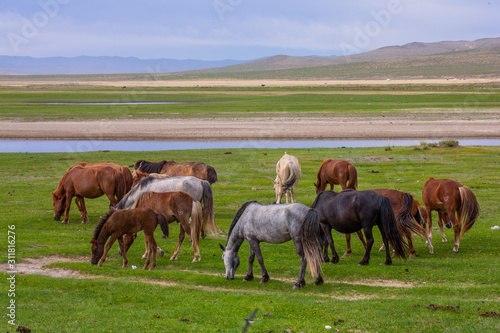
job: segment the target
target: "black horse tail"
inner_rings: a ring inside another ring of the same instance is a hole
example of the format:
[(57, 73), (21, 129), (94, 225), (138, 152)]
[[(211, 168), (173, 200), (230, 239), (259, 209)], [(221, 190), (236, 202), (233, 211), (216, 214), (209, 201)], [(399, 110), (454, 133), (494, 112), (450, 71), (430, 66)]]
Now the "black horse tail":
[(156, 214), (157, 224), (159, 224), (163, 233), (163, 238), (169, 237), (169, 225), (168, 220), (165, 215), (161, 213), (158, 213)]
[(203, 192), (202, 199), (203, 205), (202, 209), (203, 213), (203, 223), (208, 230), (213, 236), (220, 231), (215, 222), (214, 215), (214, 209), (213, 196), (211, 187), (210, 183), (206, 181), (202, 181)]
[(321, 245), (318, 238), (320, 234), (320, 226), (318, 218), (318, 212), (314, 209), (310, 209), (307, 213), (301, 226), (300, 231), (301, 240), (303, 248), (307, 263), (311, 272), (311, 275), (316, 278), (321, 275), (321, 264), (323, 261), (323, 257), (321, 253)]
[(383, 226), (383, 230), (389, 243), (394, 249), (395, 256), (406, 260), (406, 257), (409, 252), (408, 244), (404, 240), (398, 228), (395, 216), (390, 202), (388, 198), (383, 196), (380, 198), (379, 217), (381, 220)]
[(218, 180), (216, 171), (215, 170), (212, 166), (207, 166), (207, 181), (211, 184), (215, 183)]
[(400, 229), (400, 231), (405, 230), (412, 232), (420, 236), (425, 237), (426, 233), (425, 229), (421, 226), (412, 214), (413, 202), (413, 196), (410, 194), (405, 192), (403, 196), (403, 200), (401, 209), (396, 213), (396, 220)]

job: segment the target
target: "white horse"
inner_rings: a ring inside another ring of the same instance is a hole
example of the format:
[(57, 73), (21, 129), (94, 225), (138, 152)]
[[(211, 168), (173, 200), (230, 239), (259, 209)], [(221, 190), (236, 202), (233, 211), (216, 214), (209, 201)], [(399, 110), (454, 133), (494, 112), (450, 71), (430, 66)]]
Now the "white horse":
[(289, 155), (285, 152), (284, 156), (277, 162), (276, 167), (276, 171), (277, 175), (275, 180), (273, 180), (274, 188), (276, 195), (276, 203), (281, 203), (282, 197), (284, 193), (286, 197), (286, 203), (289, 203), (289, 197), (292, 203), (296, 203), (295, 196), (295, 188), (301, 176), (301, 167), (299, 162), (297, 158), (293, 156)]

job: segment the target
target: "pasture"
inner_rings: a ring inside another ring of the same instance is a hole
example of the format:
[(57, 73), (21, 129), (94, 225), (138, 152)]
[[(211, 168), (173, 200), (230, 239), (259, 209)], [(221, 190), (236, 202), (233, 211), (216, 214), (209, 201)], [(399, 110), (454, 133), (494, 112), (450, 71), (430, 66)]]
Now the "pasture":
[[(267, 284), (260, 285), (260, 268), (254, 263), (255, 280), (242, 282), (248, 267), (248, 242), (239, 249), (241, 263), (234, 280), (225, 280), (220, 244), (225, 244), (229, 225), (240, 206), (251, 199), (270, 204), (275, 200), (273, 185), (276, 164), (285, 150), (257, 149), (204, 150), (144, 152), (107, 152), (40, 154), (0, 154), (0, 195), (2, 243), (7, 245), (9, 226), (15, 226), (15, 258), (19, 267), (30, 259), (33, 267), (39, 262), (47, 263), (40, 274), (17, 274), (15, 282), (15, 297), (8, 296), (8, 288), (2, 288), (1, 299), (3, 327), (10, 332), (17, 328), (9, 324), (7, 307), (11, 299), (15, 299), (15, 323), (39, 332), (241, 332), (247, 316), (259, 308), (248, 332), (327, 332), (326, 325), (339, 332), (492, 332), (500, 330), (500, 231), (490, 228), (500, 224), (498, 198), (500, 147), (462, 147), (452, 148), (390, 147), (392, 148), (286, 149), (287, 153), (299, 158), (303, 174), (295, 190), (296, 201), (310, 206), (316, 196), (314, 185), (317, 170), (325, 158), (341, 158), (350, 161), (358, 170), (358, 189), (391, 188), (409, 192), (421, 201), (422, 186), (429, 177), (455, 179), (470, 187), (477, 197), (481, 208), (480, 216), (470, 231), (462, 237), (459, 253), (452, 253), (453, 230), (445, 230), (449, 243), (442, 243), (434, 214), (433, 235), (434, 255), (430, 255), (422, 237), (415, 238), (416, 259), (405, 261), (394, 258), (392, 266), (382, 266), (386, 253), (376, 251), (381, 243), (380, 233), (374, 228), (375, 243), (369, 266), (357, 266), (365, 250), (353, 234), (353, 254), (334, 265), (322, 263), (324, 284), (317, 287), (308, 271), (304, 288), (292, 290), (301, 264), (291, 241), (278, 245), (260, 244), (270, 279)], [(159, 246), (168, 251), (151, 272), (143, 270), (144, 237), (142, 231), (128, 252), (129, 266), (124, 269), (115, 243), (103, 267), (90, 265), (90, 243), (95, 225), (108, 209), (109, 201), (104, 197), (86, 201), (90, 221), (83, 226), (74, 202), (67, 226), (54, 221), (51, 194), (66, 169), (77, 162), (113, 162), (122, 165), (131, 165), (141, 159), (153, 161), (168, 160), (205, 162), (217, 170), (219, 181), (213, 184), (215, 219), (223, 234), (217, 237), (209, 236), (200, 242), (201, 262), (191, 263), (193, 250), (188, 241), (183, 243), (177, 261), (168, 260), (176, 244), (179, 226), (171, 223), (170, 238), (161, 240), (161, 229), (157, 228), (155, 236)], [(345, 236), (334, 232), (333, 237), (339, 254), (345, 249)], [(54, 114), (48, 112), (41, 117), (67, 117), (56, 110)], [(7, 261), (7, 247), (3, 246), (2, 263)], [(11, 275), (0, 273), (4, 281)], [(8, 106), (14, 111), (16, 102)]]

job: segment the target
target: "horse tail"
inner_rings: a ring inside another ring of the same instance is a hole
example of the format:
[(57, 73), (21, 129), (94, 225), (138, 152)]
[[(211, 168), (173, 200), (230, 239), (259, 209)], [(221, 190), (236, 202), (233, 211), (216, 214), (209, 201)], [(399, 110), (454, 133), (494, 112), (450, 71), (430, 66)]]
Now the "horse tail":
[(116, 209), (112, 208), (110, 208), (108, 212), (103, 216), (101, 217), (94, 230), (94, 232), (92, 240), (89, 242), (92, 243), (97, 240), (101, 232), (104, 225), (109, 219), (112, 215), (112, 214), (116, 212)]
[(348, 188), (351, 189), (357, 189), (358, 184), (357, 175), (357, 171), (355, 167), (351, 164), (349, 164), (348, 167), (349, 180), (349, 184)]
[(167, 237), (169, 237), (169, 225), (168, 220), (164, 214), (162, 213), (156, 213), (157, 225), (159, 224), (163, 233), (164, 238)]
[(387, 197), (382, 196), (380, 199), (379, 210), (379, 217), (383, 226), (383, 230), (390, 245), (393, 247), (395, 255), (403, 259), (406, 259), (406, 256), (409, 252), (408, 244), (404, 240), (398, 228), (395, 216), (390, 202)]
[(466, 232), (471, 229), (477, 218), (479, 214), (479, 205), (477, 200), (475, 196), (471, 190), (466, 186), (460, 186), (459, 189), (461, 202), (460, 209), (460, 222), (463, 228), (461, 234), (462, 236)]
[(126, 176), (121, 172), (116, 172), (115, 175), (115, 195), (118, 201), (120, 201), (125, 195), (128, 191), (127, 188), (127, 183)]
[(206, 226), (209, 232), (213, 235), (220, 231), (215, 222), (214, 215), (214, 209), (213, 196), (211, 186), (209, 182), (204, 181), (202, 182), (203, 190), (202, 200), (203, 202), (203, 222)]
[[(425, 230), (418, 222), (412, 214), (413, 202), (413, 196), (410, 194), (405, 192), (403, 195), (403, 200), (401, 209), (396, 213), (396, 221), (399, 227), (403, 229), (414, 233), (420, 236), (425, 237)], [(421, 218), (419, 212), (417, 211), (419, 217)]]
[(196, 200), (192, 199), (191, 220), (191, 239), (194, 245), (195, 244), (199, 244), (201, 227), (202, 223), (202, 208), (201, 203)]
[(126, 184), (126, 192), (130, 191), (131, 188), (133, 183), (133, 175), (129, 168), (126, 166), (122, 166), (122, 172), (125, 178)]
[(207, 181), (211, 184), (215, 183), (218, 180), (216, 171), (215, 170), (212, 166), (207, 166)]
[(323, 162), (318, 170), (317, 175), (317, 183), (314, 184), (316, 188), (316, 192), (322, 191), (323, 187), (322, 175), (323, 169), (324, 168), (327, 161), (331, 161), (331, 159), (328, 159), (324, 161)]
[(309, 209), (302, 223), (300, 230), (300, 235), (303, 248), (307, 263), (310, 269), (312, 276), (316, 278), (321, 275), (321, 264), (323, 261), (323, 257), (321, 253), (321, 245), (317, 237), (320, 235), (320, 226), (318, 218), (318, 212), (314, 209)]

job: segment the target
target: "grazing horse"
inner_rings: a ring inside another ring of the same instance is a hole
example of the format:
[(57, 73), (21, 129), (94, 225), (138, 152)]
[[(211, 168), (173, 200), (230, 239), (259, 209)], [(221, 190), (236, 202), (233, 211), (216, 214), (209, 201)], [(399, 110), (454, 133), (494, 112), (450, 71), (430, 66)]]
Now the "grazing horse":
[[(189, 235), (194, 251), (194, 256), (193, 263), (198, 262), (201, 258), (199, 250), (199, 240), (200, 236), (202, 208), (200, 203), (192, 198), (188, 193), (181, 191), (173, 192), (143, 192), (135, 202), (132, 208), (149, 208), (164, 215), (169, 223), (176, 221), (181, 225), (179, 237), (177, 246), (170, 260), (177, 260), (180, 247), (185, 237), (185, 232)], [(189, 222), (191, 218), (191, 227)]]
[(134, 240), (134, 234), (141, 230), (144, 230), (145, 241), (148, 253), (144, 267), (145, 270), (149, 266), (152, 255), (153, 257), (150, 269), (153, 269), (156, 265), (156, 252), (157, 246), (154, 237), (154, 231), (159, 223), (164, 234), (168, 236), (168, 222), (163, 214), (154, 212), (153, 210), (146, 208), (136, 208), (138, 209), (120, 210), (111, 209), (99, 222), (95, 228), (93, 237), (90, 242), (92, 245), (91, 250), (92, 254), (91, 259), (91, 263), (101, 266), (106, 259), (108, 253), (114, 242), (118, 240), (120, 249), (123, 259), (123, 263), (122, 267), (126, 267), (128, 260), (126, 254)]
[(259, 243), (262, 242), (278, 244), (293, 240), (297, 253), (300, 258), (301, 266), (298, 281), (294, 284), (294, 289), (305, 286), (305, 276), (306, 264), (310, 268), (312, 276), (316, 278), (315, 285), (323, 284), (323, 279), (321, 275), (321, 248), (317, 237), (320, 227), (316, 211), (300, 203), (276, 205), (264, 205), (254, 201), (246, 203), (240, 208), (232, 222), (228, 234), (226, 246), (219, 245), (223, 251), (222, 258), (226, 269), (225, 279), (234, 279), (235, 273), (240, 261), (238, 254), (239, 249), (245, 239), (250, 244), (249, 267), (248, 272), (243, 281), (249, 281), (253, 279), (253, 263), (256, 255), (262, 271), (261, 285), (269, 280), (269, 276), (265, 267)]
[[(392, 265), (388, 244), (392, 246), (396, 256), (405, 259), (408, 248), (399, 232), (394, 214), (389, 199), (379, 194), (372, 191), (345, 191), (338, 193), (331, 191), (320, 192), (310, 208), (317, 209), (320, 223), (324, 224), (328, 227), (332, 228), (341, 233), (351, 233), (359, 231), (363, 229), (367, 242), (365, 254), (359, 265), (367, 265), (369, 262), (371, 249), (374, 242), (372, 231), (373, 226), (378, 226), (382, 236), (383, 242), (386, 247), (386, 258), (385, 265)], [(332, 252), (332, 259), (331, 263), (338, 263), (339, 259), (334, 247), (333, 239), (330, 232), (326, 232), (325, 235)]]
[(96, 198), (106, 194), (110, 202), (110, 207), (115, 205), (120, 201), (130, 188), (130, 186), (123, 172), (119, 171), (122, 167), (117, 165), (113, 166), (108, 165), (96, 164), (77, 163), (66, 171), (59, 183), (57, 188), (52, 194), (52, 199), (55, 211), (54, 220), (60, 220), (61, 215), (66, 211), (62, 224), (68, 223), (70, 206), (73, 196), (83, 218), (82, 223), (88, 223), (88, 214), (85, 205), (84, 198)]
[[(432, 210), (437, 211), (439, 215), (439, 219), (445, 222), (448, 228), (454, 227), (454, 246), (452, 252), (458, 252), (460, 241), (460, 236), (471, 229), (479, 214), (479, 204), (473, 192), (467, 187), (454, 180), (448, 179), (435, 179), (431, 176), (424, 185), (422, 193), (422, 197), (427, 215), (428, 229), (428, 240), (430, 245), (432, 237)], [(441, 232), (443, 235), (442, 226), (440, 223)], [(442, 241), (446, 241), (445, 237)]]
[[(400, 231), (407, 240), (409, 248), (410, 254), (409, 258), (416, 258), (416, 252), (413, 245), (412, 232), (427, 239), (427, 234), (424, 225), (419, 202), (409, 193), (392, 189), (371, 189), (371, 190), (388, 198), (393, 209)], [(429, 242), (429, 248), (431, 255), (433, 252), (432, 246)], [(386, 249), (383, 244), (379, 251)]]
[(143, 160), (138, 160), (134, 166), (134, 170), (149, 173), (167, 174), (171, 176), (193, 176), (208, 181), (211, 185), (217, 181), (217, 173), (213, 167), (204, 163), (198, 162), (176, 163), (175, 161), (171, 161), (151, 162)]
[(349, 189), (357, 189), (357, 172), (355, 167), (350, 162), (343, 160), (339, 160), (325, 159), (318, 170), (317, 177), (317, 183), (314, 184), (316, 188), (316, 193), (318, 194), (326, 189), (328, 183), (330, 186), (330, 190), (334, 190), (334, 185), (341, 185), (342, 190)]
[(276, 167), (276, 171), (277, 175), (275, 180), (273, 180), (274, 188), (276, 196), (276, 203), (280, 204), (284, 193), (286, 197), (286, 203), (289, 203), (289, 196), (291, 203), (296, 203), (295, 196), (295, 188), (301, 176), (301, 167), (299, 162), (297, 158), (293, 156), (289, 155), (285, 152), (284, 156), (277, 162)]
[(142, 193), (150, 191), (160, 192), (186, 191), (193, 199), (202, 203), (203, 216), (202, 233), (202, 237), (205, 237), (207, 230), (215, 235), (219, 230), (214, 219), (213, 197), (211, 187), (209, 182), (195, 177), (187, 176), (189, 177), (178, 177), (158, 178), (148, 177), (144, 178), (125, 195), (122, 199), (115, 207), (117, 209), (130, 209)]

